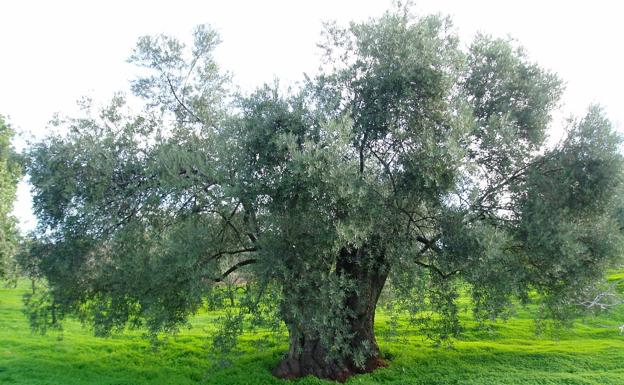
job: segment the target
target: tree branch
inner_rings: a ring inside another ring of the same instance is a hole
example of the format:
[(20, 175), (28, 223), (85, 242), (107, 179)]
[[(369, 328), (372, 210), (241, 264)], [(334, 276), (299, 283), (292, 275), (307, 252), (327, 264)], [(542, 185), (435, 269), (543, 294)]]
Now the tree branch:
[(211, 261), (217, 259), (222, 256), (225, 255), (234, 255), (249, 252), (257, 251), (257, 248), (253, 247), (249, 248), (245, 248), (237, 250), (227, 251), (221, 251), (217, 253), (214, 254), (207, 259), (207, 261)]
[[(382, 159), (380, 155), (375, 152), (372, 147), (373, 146), (367, 145), (368, 148), (376, 159), (381, 163), (389, 177), (392, 187), (393, 192), (396, 194), (397, 192), (395, 180), (389, 164)], [(363, 167), (361, 165), (361, 172), (363, 171)]]
[(617, 293), (616, 286), (624, 280), (618, 280), (611, 283), (608, 288), (604, 290), (594, 294), (589, 298), (584, 299), (578, 302), (578, 305), (582, 306), (588, 309), (597, 309), (604, 310), (618, 306), (624, 304), (624, 300), (621, 295)]
[(441, 238), (441, 235), (439, 234), (434, 237), (434, 238), (430, 240), (422, 236), (418, 236), (417, 235), (416, 240), (424, 245), (423, 250), (422, 248), (420, 252), (421, 256), (425, 252), (430, 249), (434, 251), (438, 252), (442, 251), (434, 244)]
[[(444, 272), (432, 263), (427, 264), (417, 259), (414, 262), (418, 265), (429, 269), (437, 273), (441, 278), (446, 279), (454, 275), (461, 273), (461, 270), (458, 269), (448, 273)], [(438, 235), (430, 240), (426, 238), (421, 236), (417, 236), (416, 240), (424, 244), (423, 248), (420, 250), (419, 255), (423, 255), (426, 251), (431, 250), (438, 252), (441, 250), (435, 246), (435, 242), (442, 236)]]
[(217, 282), (221, 282), (228, 276), (235, 271), (244, 266), (256, 263), (258, 259), (247, 259), (249, 260), (244, 260), (237, 263), (224, 272), (220, 277), (215, 278), (211, 278), (212, 281)]
[(195, 119), (197, 123), (202, 123), (201, 119), (198, 118), (180, 99), (175, 91), (175, 89), (169, 77), (165, 75), (167, 82), (174, 97), (180, 106)]
[(365, 157), (364, 156), (364, 149), (368, 139), (369, 129), (368, 127), (365, 131), (360, 144), (359, 153), (359, 170), (360, 174), (363, 174), (364, 170)]
[(257, 235), (259, 232), (256, 221), (255, 211), (251, 208), (249, 204), (242, 202), (244, 211), (243, 218), (244, 223), (246, 228), (246, 234), (253, 244), (257, 242)]
[(441, 278), (446, 279), (454, 275), (461, 273), (461, 270), (458, 269), (448, 273), (445, 273), (434, 265), (432, 264), (427, 264), (421, 261), (417, 260), (416, 259), (415, 263), (420, 266), (427, 268), (430, 270), (435, 271)]

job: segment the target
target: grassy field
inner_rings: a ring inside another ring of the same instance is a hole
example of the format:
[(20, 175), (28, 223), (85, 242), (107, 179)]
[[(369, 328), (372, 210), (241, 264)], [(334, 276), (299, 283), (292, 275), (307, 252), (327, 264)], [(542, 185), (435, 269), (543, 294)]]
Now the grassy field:
[[(269, 372), (286, 348), (286, 339), (259, 334), (245, 336), (236, 353), (216, 358), (210, 353), (208, 336), (216, 314), (204, 313), (193, 318), (192, 328), (181, 333), (156, 350), (139, 332), (129, 332), (106, 339), (93, 337), (77, 323), (67, 322), (62, 339), (55, 332), (44, 336), (32, 335), (21, 309), (25, 285), (16, 289), (0, 288), (0, 384), (56, 385), (213, 384), (332, 384), (312, 377), (290, 382), (274, 379)], [(558, 333), (557, 338), (547, 335), (539, 337), (534, 334), (534, 324), (527, 312), (523, 311), (510, 321), (498, 323), (490, 332), (479, 331), (466, 315), (467, 331), (451, 348), (435, 348), (423, 336), (408, 328), (406, 323), (399, 323), (399, 330), (389, 324), (389, 318), (382, 313), (378, 315), (377, 332), (382, 352), (392, 360), (389, 368), (351, 378), (348, 384), (540, 384), (624, 385), (624, 335), (620, 334), (617, 326), (624, 323), (624, 308), (605, 316), (582, 320), (572, 329)]]

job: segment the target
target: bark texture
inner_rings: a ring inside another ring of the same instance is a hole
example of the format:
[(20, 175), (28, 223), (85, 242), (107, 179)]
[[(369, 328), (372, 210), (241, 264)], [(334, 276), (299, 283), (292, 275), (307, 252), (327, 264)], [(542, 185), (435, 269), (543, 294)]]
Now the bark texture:
[[(342, 382), (354, 374), (370, 372), (378, 368), (387, 366), (387, 362), (381, 358), (374, 331), (374, 322), (376, 305), (388, 274), (388, 270), (382, 254), (372, 260), (363, 256), (364, 250), (359, 250), (351, 252), (344, 250), (341, 254), (336, 269), (336, 274), (344, 274), (358, 281), (359, 289), (347, 296), (345, 306), (349, 309), (352, 316), (348, 318), (349, 327), (353, 336), (349, 342), (351, 352), (367, 346), (365, 359), (363, 364), (357, 365), (352, 355), (339, 358), (330, 358), (329, 354), (320, 337), (312, 331), (307, 330), (306, 325), (286, 320), (289, 331), (290, 345), (288, 353), (273, 371), (274, 376), (286, 379), (292, 379), (311, 375), (320, 378)], [(363, 260), (371, 263), (367, 265), (361, 264)], [(329, 297), (327, 301), (333, 300)]]

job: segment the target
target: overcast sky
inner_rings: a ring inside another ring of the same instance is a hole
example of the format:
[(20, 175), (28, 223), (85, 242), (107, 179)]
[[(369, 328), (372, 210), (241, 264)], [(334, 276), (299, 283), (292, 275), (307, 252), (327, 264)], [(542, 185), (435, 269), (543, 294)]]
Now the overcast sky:
[[(132, 67), (125, 62), (138, 36), (163, 32), (186, 38), (196, 24), (209, 23), (220, 33), (223, 42), (216, 53), (219, 63), (234, 75), (234, 83), (247, 90), (279, 77), (284, 84), (300, 80), (303, 73), (315, 73), (319, 57), (317, 47), (323, 20), (336, 20), (341, 23), (377, 16), (392, 5), (389, 0), (241, 1), (59, 1), (2, 0), (0, 6), (0, 111), (20, 133), (23, 138), (29, 136), (42, 137), (46, 131), (46, 124), (55, 112), (71, 113), (78, 97), (86, 95), (103, 102), (117, 90), (127, 90), (128, 81), (132, 76)], [(500, 37), (511, 36), (525, 46), (532, 59), (559, 74), (568, 84), (560, 116), (581, 115), (590, 103), (601, 103), (619, 130), (623, 131), (624, 115), (621, 93), (624, 89), (624, 24), (622, 20), (624, 6), (615, 0), (563, 1), (428, 0), (416, 2), (416, 11), (421, 14), (441, 12), (452, 16), (458, 32), (466, 44), (478, 30)], [(22, 230), (31, 229), (35, 223), (31, 213), (28, 185), (21, 183), (15, 208)]]

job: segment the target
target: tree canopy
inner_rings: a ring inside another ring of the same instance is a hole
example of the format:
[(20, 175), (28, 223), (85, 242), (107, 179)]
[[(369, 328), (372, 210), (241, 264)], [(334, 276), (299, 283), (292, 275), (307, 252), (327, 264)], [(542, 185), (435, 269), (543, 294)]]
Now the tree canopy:
[(143, 75), (131, 83), (132, 93), (144, 99), (144, 110), (132, 113), (121, 93), (104, 110), (92, 112), (88, 101), (83, 104), (85, 115), (56, 122), (67, 131), (30, 146), (27, 167), (34, 193), (34, 208), (39, 221), (38, 237), (30, 251), (31, 273), (46, 278), (47, 293), (30, 304), (32, 325), (42, 327), (57, 323), (67, 314), (77, 314), (103, 336), (128, 324), (146, 327), (154, 333), (175, 331), (214, 294), (223, 278), (242, 273), (249, 288), (241, 313), (231, 313), (217, 341), (227, 345), (242, 322), (282, 321), (288, 330), (291, 347), (273, 373), (286, 379), (310, 374), (337, 380), (384, 365), (374, 335), (374, 311), (384, 287), (400, 308), (411, 311), (432, 338), (444, 341), (460, 332), (457, 298), (461, 292), (470, 294), (475, 315), (482, 320), (505, 316), (518, 301), (527, 303), (535, 292), (546, 317), (562, 321), (579, 310), (576, 299), (603, 276), (605, 269), (621, 260), (622, 234), (617, 212), (622, 181), (621, 140), (599, 107), (590, 107), (585, 117), (571, 120), (563, 140), (553, 147), (545, 144), (552, 113), (562, 93), (562, 82), (556, 75), (539, 67), (512, 41), (480, 35), (464, 50), (448, 17), (434, 16), (416, 17), (403, 8), (345, 28), (328, 23), (321, 47), (325, 55), (320, 75), (306, 78), (297, 89), (282, 93), (278, 85), (266, 85), (246, 96), (231, 92), (229, 77), (219, 69), (212, 54), (219, 38), (209, 26), (196, 28), (191, 46), (167, 35), (140, 38), (130, 60), (143, 68)]
[(11, 140), (15, 134), (2, 115), (0, 115), (0, 279), (6, 278), (14, 269), (15, 265), (13, 257), (17, 249), (18, 235), (16, 227), (16, 218), (11, 214), (13, 207), (13, 203), (16, 197), (16, 190), (20, 175), (20, 167), (15, 153), (11, 145)]

